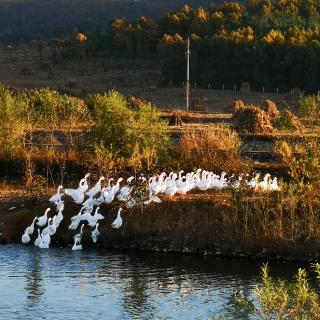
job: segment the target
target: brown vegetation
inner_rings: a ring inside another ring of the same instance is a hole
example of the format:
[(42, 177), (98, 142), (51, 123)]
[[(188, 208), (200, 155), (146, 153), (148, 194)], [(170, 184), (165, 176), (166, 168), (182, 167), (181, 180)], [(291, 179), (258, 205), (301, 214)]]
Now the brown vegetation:
[(272, 133), (273, 129), (269, 115), (265, 111), (258, 107), (252, 106), (247, 106), (236, 110), (233, 115), (232, 122), (236, 130), (240, 132), (244, 132), (260, 134)]

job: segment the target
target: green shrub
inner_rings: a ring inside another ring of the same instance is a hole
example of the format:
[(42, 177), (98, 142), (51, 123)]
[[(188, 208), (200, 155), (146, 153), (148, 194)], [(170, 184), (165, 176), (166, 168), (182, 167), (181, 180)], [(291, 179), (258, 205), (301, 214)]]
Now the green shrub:
[[(267, 266), (262, 266), (262, 278), (263, 284), (261, 288), (257, 288), (256, 293), (257, 293), (261, 308), (261, 316), (265, 319), (277, 319), (304, 320), (311, 319), (313, 320), (320, 319), (320, 306), (319, 287), (317, 289), (312, 288), (308, 282), (307, 273), (304, 269), (299, 269), (295, 281), (289, 283), (279, 280), (277, 281), (271, 278), (269, 274), (269, 270)], [(319, 286), (320, 272), (320, 265), (318, 264), (314, 265), (314, 267), (317, 279), (317, 285)]]
[(130, 109), (127, 101), (123, 95), (115, 91), (111, 91), (107, 93), (91, 95), (88, 100), (89, 105), (93, 110), (94, 117), (96, 125), (93, 131), (96, 144), (101, 149), (101, 141), (103, 146), (108, 152), (119, 157), (127, 159), (129, 165), (136, 169), (145, 168), (149, 168), (153, 165), (157, 164), (166, 153), (168, 142), (169, 141), (167, 127), (166, 123), (160, 119), (159, 115), (155, 108), (149, 104), (140, 104), (137, 110)]
[(296, 144), (293, 149), (286, 141), (279, 141), (276, 145), (275, 149), (278, 154), (283, 162), (288, 168), (288, 172), (293, 182), (299, 184), (304, 184), (315, 185), (320, 186), (320, 146), (319, 141), (315, 139), (316, 140), (307, 140), (300, 144)]
[(316, 94), (318, 95), (312, 95), (304, 97), (305, 96), (301, 96), (299, 100), (299, 112), (301, 116), (308, 117), (319, 117), (320, 115), (320, 94)]
[(18, 154), (24, 146), (27, 132), (30, 128), (27, 113), (25, 109), (23, 104), (17, 99), (14, 96), (8, 88), (0, 84), (0, 143), (1, 153), (7, 156), (14, 156)]
[(82, 126), (83, 123), (88, 122), (89, 115), (85, 104), (83, 100), (66, 95), (60, 95), (57, 91), (46, 88), (40, 88), (42, 89), (25, 90), (19, 95), (19, 99), (25, 103), (28, 107), (33, 116), (34, 121), (36, 125), (48, 125), (51, 127), (60, 127), (64, 126), (73, 127), (77, 127)]

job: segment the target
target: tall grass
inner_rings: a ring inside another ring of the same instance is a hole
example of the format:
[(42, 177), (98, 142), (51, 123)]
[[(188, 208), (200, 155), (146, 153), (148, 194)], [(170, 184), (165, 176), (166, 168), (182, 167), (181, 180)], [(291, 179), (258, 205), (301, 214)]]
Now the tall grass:
[(241, 142), (236, 132), (228, 128), (229, 127), (219, 125), (219, 126), (191, 130), (182, 133), (181, 139), (178, 148), (178, 161), (181, 167), (187, 170), (192, 170), (199, 167), (216, 172), (226, 171), (229, 172), (245, 172), (248, 168), (248, 163), (241, 157), (240, 152)]

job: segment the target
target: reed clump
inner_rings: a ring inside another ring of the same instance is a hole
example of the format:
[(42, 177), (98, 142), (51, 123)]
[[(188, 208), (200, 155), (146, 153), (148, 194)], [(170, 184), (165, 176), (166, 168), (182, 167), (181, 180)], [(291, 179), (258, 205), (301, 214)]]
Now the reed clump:
[(196, 130), (196, 129), (187, 131), (182, 134), (178, 147), (177, 162), (181, 167), (192, 170), (199, 167), (216, 172), (227, 171), (228, 173), (233, 172), (243, 172), (248, 170), (248, 163), (241, 157), (240, 152), (241, 142), (238, 134), (234, 131), (224, 126), (215, 126), (214, 128), (210, 127)]
[(319, 294), (320, 282), (320, 264), (316, 264), (312, 266), (316, 279), (316, 286), (311, 285), (308, 275), (305, 269), (299, 268), (294, 281), (288, 283), (288, 282), (281, 280), (276, 280), (271, 277), (267, 264), (262, 267), (262, 286), (257, 288), (256, 291), (260, 306), (260, 316), (264, 319), (289, 319), (294, 320), (309, 319), (315, 320), (320, 319), (320, 298)]

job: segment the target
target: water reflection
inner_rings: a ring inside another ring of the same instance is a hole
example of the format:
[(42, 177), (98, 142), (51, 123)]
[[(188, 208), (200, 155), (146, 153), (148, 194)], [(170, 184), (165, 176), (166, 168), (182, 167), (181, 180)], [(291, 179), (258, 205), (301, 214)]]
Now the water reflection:
[(32, 303), (39, 303), (41, 299), (41, 296), (45, 293), (45, 289), (43, 285), (43, 281), (41, 273), (41, 255), (38, 255), (30, 254), (28, 258), (29, 258), (28, 265), (30, 268), (26, 274), (26, 282), (25, 289), (27, 294), (26, 295), (27, 299)]
[[(0, 299), (0, 319), (44, 319), (49, 311), (53, 319), (86, 319), (91, 318), (128, 319), (208, 319), (221, 316), (225, 319), (243, 319), (252, 320), (257, 318), (236, 308), (232, 301), (235, 290), (242, 290), (246, 297), (253, 299), (255, 287), (260, 283), (259, 264), (255, 262), (223, 259), (204, 259), (200, 257), (166, 254), (158, 254), (135, 252), (101, 251), (93, 251), (72, 252), (69, 248), (44, 251), (26, 246), (0, 246), (0, 287), (6, 294), (6, 299)], [(284, 271), (283, 265), (270, 267), (273, 272), (285, 277), (296, 270), (296, 265), (287, 265)]]

